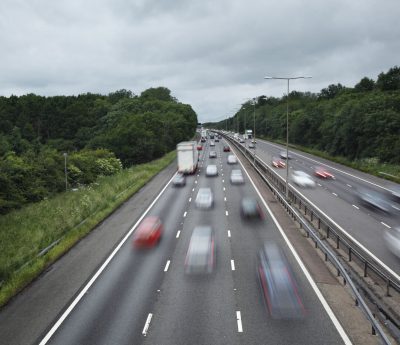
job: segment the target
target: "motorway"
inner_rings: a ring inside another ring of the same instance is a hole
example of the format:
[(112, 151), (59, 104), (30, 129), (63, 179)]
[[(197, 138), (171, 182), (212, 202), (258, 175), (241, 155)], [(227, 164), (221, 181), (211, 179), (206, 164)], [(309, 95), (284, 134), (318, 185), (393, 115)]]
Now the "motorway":
[[(387, 192), (397, 186), (395, 183), (369, 175), (306, 153), (290, 149), (290, 153), (293, 157), (289, 162), (290, 175), (292, 170), (301, 170), (313, 176), (315, 166), (325, 166), (335, 175), (335, 180), (313, 178), (317, 183), (316, 188), (311, 189), (301, 188), (294, 185), (289, 177), (289, 181), (291, 188), (296, 190), (306, 198), (337, 224), (348, 234), (364, 247), (390, 270), (395, 277), (400, 280), (400, 259), (388, 250), (383, 234), (400, 225), (400, 205), (393, 202), (392, 210), (389, 214), (368, 208), (361, 204), (357, 197), (357, 192), (360, 188), (369, 189), (381, 192)], [(272, 157), (278, 156), (281, 151), (286, 150), (283, 146), (257, 139), (256, 155), (266, 164), (271, 166)], [(286, 168), (273, 170), (284, 180), (286, 179)]]
[[(332, 320), (334, 316), (327, 312), (282, 236), (247, 174), (244, 185), (230, 185), (229, 180), (230, 171), (240, 165), (227, 165), (226, 160), (228, 154), (222, 151), (223, 142), (216, 143), (217, 159), (208, 159), (208, 142), (202, 153), (200, 167), (196, 175), (187, 177), (186, 187), (174, 189), (170, 183), (149, 210), (148, 215), (157, 215), (162, 219), (165, 230), (161, 241), (157, 247), (146, 251), (133, 249), (132, 244), (132, 235), (128, 234), (125, 241), (98, 277), (85, 287), (74, 301), (65, 308), (65, 312), (42, 339), (40, 344), (238, 344), (339, 344), (349, 342), (345, 334), (340, 335)], [(256, 274), (256, 254), (265, 241), (273, 241), (280, 244), (288, 258), (307, 314), (303, 319), (287, 321), (272, 319), (265, 308)], [(190, 237), (194, 227), (201, 224), (213, 226), (215, 232), (216, 254), (216, 268), (212, 274), (204, 276), (188, 276), (184, 274), (184, 263)], [(243, 196), (251, 196), (258, 199), (266, 218), (258, 222), (246, 221), (241, 218), (239, 210), (240, 201)], [(212, 188), (216, 205), (210, 210), (197, 210), (194, 202), (198, 189), (206, 186)], [(205, 177), (206, 164), (217, 164), (219, 172), (218, 177)]]

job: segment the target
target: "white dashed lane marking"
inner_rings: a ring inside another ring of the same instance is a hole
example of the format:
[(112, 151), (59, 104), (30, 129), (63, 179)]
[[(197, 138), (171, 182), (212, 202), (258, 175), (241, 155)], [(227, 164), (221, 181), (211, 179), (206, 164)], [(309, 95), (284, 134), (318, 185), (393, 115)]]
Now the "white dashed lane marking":
[(153, 315), (152, 313), (149, 313), (145, 323), (145, 325), (142, 332), (142, 333), (145, 337), (147, 334), (148, 329)]
[(179, 238), (181, 232), (179, 229), (177, 232), (176, 238)]
[(236, 311), (236, 315), (238, 328), (238, 332), (243, 332), (242, 322), (241, 317), (241, 313), (240, 311)]
[(381, 224), (390, 229), (392, 228), (390, 226), (383, 222), (381, 222)]
[(228, 238), (231, 238), (231, 234), (230, 230), (227, 230), (228, 236)]
[(233, 258), (231, 261), (231, 270), (234, 271), (235, 271), (235, 264)]
[(356, 208), (357, 209), (359, 209), (359, 207), (357, 207), (357, 206), (353, 204), (352, 206)]
[(170, 260), (168, 260), (165, 266), (164, 271), (165, 272), (167, 272), (170, 264)]

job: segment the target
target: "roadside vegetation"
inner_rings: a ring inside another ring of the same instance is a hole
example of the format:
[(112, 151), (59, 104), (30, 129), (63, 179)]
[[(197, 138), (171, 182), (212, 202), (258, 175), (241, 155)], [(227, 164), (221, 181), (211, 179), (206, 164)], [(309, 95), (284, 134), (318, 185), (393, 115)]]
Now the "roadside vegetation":
[(52, 198), (35, 203), (18, 210), (13, 211), (0, 217), (0, 241), (1, 245), (0, 258), (0, 306), (4, 305), (7, 301), (41, 273), (47, 267), (67, 251), (78, 241), (89, 233), (93, 228), (142, 187), (153, 177), (171, 163), (176, 157), (175, 151), (167, 154), (158, 160), (124, 169), (111, 176), (101, 176), (95, 182), (80, 188), (76, 191), (61, 193)]
[[(376, 81), (367, 77), (362, 78), (352, 89), (339, 84), (326, 87), (317, 94), (313, 93), (292, 91), (289, 96), (289, 142), (303, 149), (312, 150), (327, 158), (335, 160), (361, 170), (398, 181), (400, 160), (400, 67), (395, 66), (385, 73), (380, 73)], [(203, 124), (207, 127), (223, 129), (227, 128), (235, 132), (244, 133), (246, 122), (246, 129), (253, 129), (253, 118), (255, 110), (256, 135), (265, 137), (275, 141), (286, 141), (286, 112), (287, 96), (280, 98), (260, 96), (255, 98), (255, 105), (251, 99), (242, 105), (241, 109), (232, 117), (223, 122)]]

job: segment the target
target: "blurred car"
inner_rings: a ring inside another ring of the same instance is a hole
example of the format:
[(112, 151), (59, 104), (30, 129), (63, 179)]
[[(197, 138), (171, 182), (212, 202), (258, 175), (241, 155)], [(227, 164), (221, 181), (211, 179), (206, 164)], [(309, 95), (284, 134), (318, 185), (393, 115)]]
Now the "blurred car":
[(264, 217), (260, 207), (258, 203), (255, 199), (248, 197), (246, 197), (241, 200), (241, 206), (240, 204), (241, 210), (241, 214), (243, 218), (250, 219), (263, 219)]
[(394, 201), (398, 203), (400, 203), (400, 186), (399, 185), (391, 187), (390, 194), (390, 198)]
[(210, 188), (200, 188), (197, 194), (195, 201), (196, 207), (203, 209), (208, 209), (212, 207), (213, 205), (213, 196), (212, 192)]
[(210, 151), (209, 154), (209, 158), (216, 158), (217, 156), (217, 155), (216, 151)]
[(212, 139), (210, 142), (210, 146), (212, 147), (215, 146), (215, 143)]
[(185, 186), (186, 182), (186, 178), (185, 178), (184, 174), (180, 173), (177, 173), (173, 179), (172, 184), (173, 182), (173, 186)]
[(215, 265), (215, 248), (214, 233), (213, 229), (209, 226), (198, 226), (194, 228), (190, 241), (185, 261), (185, 274), (207, 274), (211, 273), (214, 269)]
[(265, 244), (258, 254), (257, 267), (257, 272), (265, 303), (272, 318), (277, 319), (295, 319), (302, 318), (305, 314), (305, 310), (299, 294), (297, 285), (293, 275), (288, 261), (282, 249), (275, 242), (270, 242)]
[(230, 147), (226, 145), (223, 147), (223, 151), (226, 152), (230, 152)]
[(245, 140), (242, 138), (240, 138), (239, 141), (241, 143), (245, 143)]
[(134, 233), (133, 242), (134, 247), (139, 248), (147, 248), (152, 247), (159, 243), (163, 232), (163, 226), (161, 221), (158, 217), (154, 216), (149, 216), (142, 221), (139, 226)]
[(235, 164), (237, 163), (237, 159), (235, 155), (229, 155), (227, 159), (227, 163), (230, 164)]
[(215, 139), (215, 142), (219, 142), (219, 138), (217, 136)]
[(317, 177), (324, 179), (334, 179), (334, 175), (328, 171), (325, 167), (320, 166), (316, 166), (314, 170), (314, 175)]
[(312, 188), (315, 187), (316, 183), (313, 180), (310, 175), (309, 175), (303, 171), (298, 171), (298, 170), (292, 172), (292, 181), (298, 186), (307, 188), (308, 187)]
[(370, 189), (362, 188), (357, 189), (357, 197), (360, 203), (365, 206), (374, 209), (387, 213), (391, 213), (392, 209), (392, 206), (388, 198), (383, 193)]
[(391, 252), (395, 255), (400, 258), (400, 227), (396, 227), (386, 231), (384, 234), (384, 238), (387, 246)]
[(231, 171), (230, 180), (231, 183), (234, 184), (243, 184), (244, 182), (244, 180), (242, 172), (240, 169), (235, 169)]
[(286, 151), (281, 151), (280, 153), (280, 157), (283, 159), (292, 159), (292, 157), (289, 153), (288, 156)]
[(198, 145), (197, 148), (198, 151), (201, 151), (203, 149), (202, 145)]
[(222, 136), (220, 135), (218, 135), (218, 139), (222, 139)]
[(273, 157), (272, 162), (272, 166), (276, 167), (277, 168), (282, 168), (286, 167), (286, 164), (281, 158), (277, 157)]
[(206, 138), (204, 137), (202, 137), (201, 140), (201, 142), (206, 142)]
[(254, 149), (255, 147), (254, 143), (250, 142), (248, 146), (250, 148)]
[(206, 169), (206, 176), (217, 176), (218, 174), (217, 166), (215, 165), (208, 165)]

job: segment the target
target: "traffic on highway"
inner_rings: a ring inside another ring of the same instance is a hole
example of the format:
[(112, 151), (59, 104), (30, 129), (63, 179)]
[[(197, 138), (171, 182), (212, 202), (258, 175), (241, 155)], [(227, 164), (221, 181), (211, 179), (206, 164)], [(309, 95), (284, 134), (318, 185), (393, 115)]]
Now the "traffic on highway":
[[(193, 144), (184, 144), (185, 169), (194, 170), (193, 174), (175, 174), (157, 197), (153, 205), (135, 224), (110, 257), (54, 323), (40, 340), (40, 344), (278, 344), (351, 344), (349, 339), (326, 302), (283, 232), (238, 156), (225, 140), (217, 137), (218, 141), (209, 139)], [(192, 159), (198, 155), (198, 161)]]

